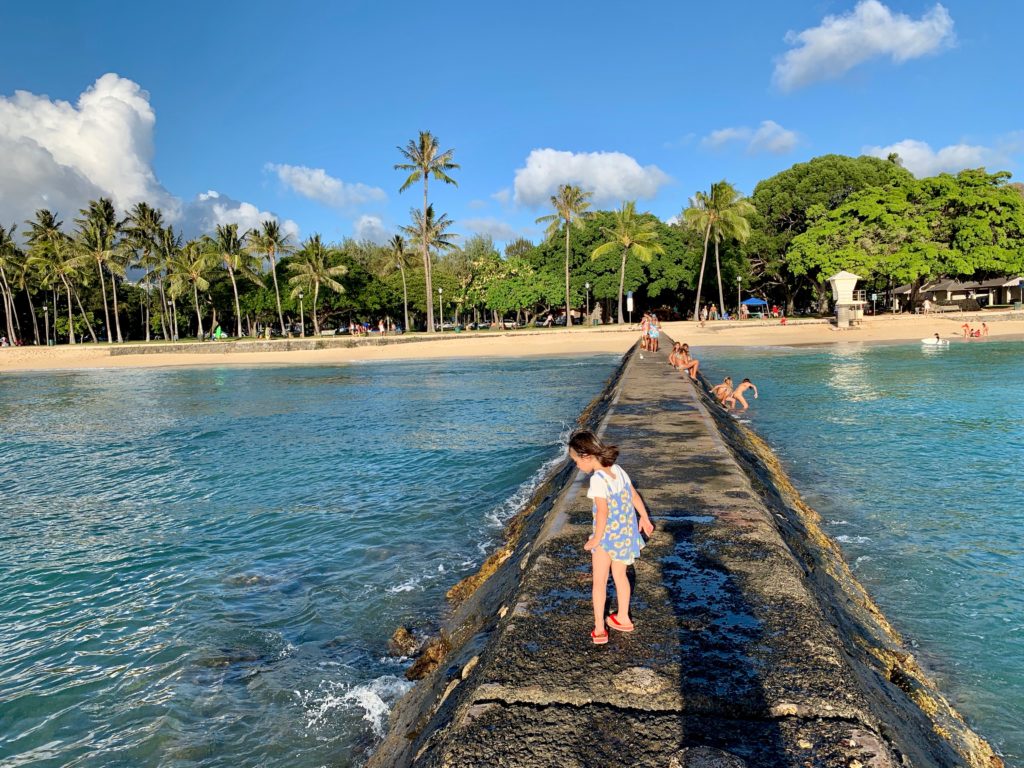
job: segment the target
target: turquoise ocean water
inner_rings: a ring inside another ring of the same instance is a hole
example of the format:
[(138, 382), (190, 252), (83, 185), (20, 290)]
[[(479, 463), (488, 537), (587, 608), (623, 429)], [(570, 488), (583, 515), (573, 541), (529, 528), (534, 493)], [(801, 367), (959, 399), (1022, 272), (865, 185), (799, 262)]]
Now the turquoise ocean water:
[(1024, 343), (985, 341), (929, 349), (918, 344), (777, 349), (698, 349), (703, 371), (715, 384), (728, 374), (736, 381), (749, 376), (760, 388), (760, 397), (743, 418), (770, 443), (808, 502), (822, 514), (826, 530), (839, 541), (856, 574), (971, 725), (1004, 754), (1008, 766), (1024, 766), (1024, 534)]
[(534, 360), (388, 363), (326, 368), (117, 370), (3, 376), (0, 388), (0, 766), (348, 766), (361, 764), (385, 726), (388, 707), (406, 690), (405, 661), (387, 656), (386, 641), (398, 623), (429, 630), (444, 607), (444, 590), (477, 567), (532, 487), (562, 452), (560, 440), (613, 370), (617, 356)]

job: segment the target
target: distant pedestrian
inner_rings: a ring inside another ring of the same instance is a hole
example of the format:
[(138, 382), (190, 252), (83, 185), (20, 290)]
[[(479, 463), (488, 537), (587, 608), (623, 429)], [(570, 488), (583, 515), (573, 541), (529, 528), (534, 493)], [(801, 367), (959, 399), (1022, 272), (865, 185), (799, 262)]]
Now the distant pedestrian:
[(709, 315), (711, 320), (715, 321), (719, 319), (719, 311), (716, 304), (712, 303), (710, 308)]
[(648, 349), (653, 352), (659, 352), (660, 334), (661, 330), (660, 323), (656, 314), (651, 313), (649, 317), (648, 336), (649, 340), (648, 345)]
[(633, 486), (629, 476), (616, 462), (620, 452), (617, 446), (603, 444), (592, 432), (583, 430), (571, 435), (567, 452), (580, 471), (591, 475), (587, 496), (593, 500), (592, 515), (592, 534), (583, 548), (592, 554), (592, 595), (594, 627), (590, 634), (593, 644), (602, 645), (608, 642), (605, 613), (609, 572), (614, 582), (617, 599), (616, 611), (607, 615), (607, 627), (622, 632), (631, 632), (634, 628), (629, 612), (631, 589), (626, 569), (639, 556), (644, 543), (641, 533), (649, 535), (655, 530), (643, 501)]

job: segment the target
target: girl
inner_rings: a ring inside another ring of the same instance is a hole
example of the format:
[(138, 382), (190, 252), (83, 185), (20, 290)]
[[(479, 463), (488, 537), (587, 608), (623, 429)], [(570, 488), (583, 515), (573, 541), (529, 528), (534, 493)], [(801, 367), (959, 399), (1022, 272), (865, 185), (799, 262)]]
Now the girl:
[(618, 603), (616, 613), (608, 616), (607, 626), (622, 632), (631, 632), (634, 628), (629, 616), (630, 588), (626, 568), (634, 562), (644, 544), (640, 533), (651, 534), (654, 528), (644, 504), (625, 471), (615, 463), (620, 451), (616, 446), (604, 445), (591, 431), (577, 431), (569, 440), (569, 454), (579, 470), (592, 475), (587, 496), (593, 499), (593, 521), (592, 534), (583, 548), (592, 553), (594, 628), (591, 633), (592, 643), (600, 645), (608, 642), (605, 620), (605, 608), (609, 570), (614, 581)]
[(688, 373), (691, 379), (696, 380), (699, 369), (699, 361), (691, 356), (688, 344), (683, 343), (680, 349), (680, 353), (677, 359), (680, 361), (676, 368), (684, 373)]

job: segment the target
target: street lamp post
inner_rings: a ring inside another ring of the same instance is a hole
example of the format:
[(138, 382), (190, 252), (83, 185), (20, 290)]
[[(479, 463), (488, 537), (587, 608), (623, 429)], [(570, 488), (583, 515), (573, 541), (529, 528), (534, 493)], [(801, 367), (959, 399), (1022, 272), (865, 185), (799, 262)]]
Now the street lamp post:
[(742, 277), (737, 275), (737, 317), (741, 316), (740, 315), (741, 299), (741, 287)]
[(49, 346), (50, 335), (49, 330), (49, 309), (48, 304), (44, 303), (45, 336), (45, 345)]
[(440, 321), (439, 326), (439, 331), (443, 333), (443, 292), (443, 288), (439, 286), (438, 290), (439, 302), (439, 317)]
[(590, 317), (590, 308), (589, 299), (590, 283), (586, 281), (585, 285), (586, 295), (586, 301), (587, 321), (588, 325), (591, 322)]
[(298, 295), (300, 300), (300, 335), (303, 339), (305, 336), (304, 313), (304, 292), (300, 290)]

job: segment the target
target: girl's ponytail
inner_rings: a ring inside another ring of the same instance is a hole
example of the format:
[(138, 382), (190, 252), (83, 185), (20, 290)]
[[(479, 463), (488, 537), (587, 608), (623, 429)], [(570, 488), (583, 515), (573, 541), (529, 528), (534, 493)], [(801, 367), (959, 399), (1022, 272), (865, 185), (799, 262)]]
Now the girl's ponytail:
[(604, 444), (590, 430), (581, 430), (576, 432), (570, 437), (569, 446), (578, 456), (595, 456), (603, 466), (608, 467), (614, 465), (620, 453), (618, 446)]

